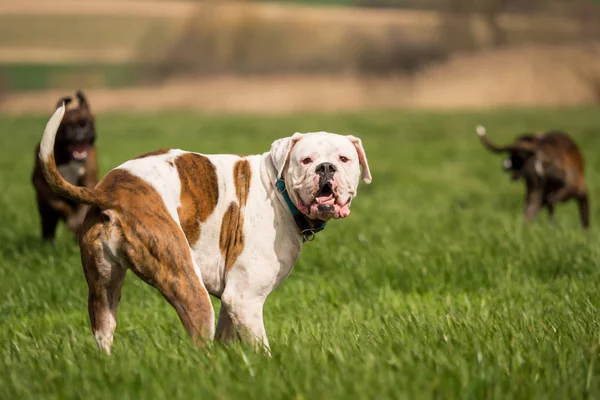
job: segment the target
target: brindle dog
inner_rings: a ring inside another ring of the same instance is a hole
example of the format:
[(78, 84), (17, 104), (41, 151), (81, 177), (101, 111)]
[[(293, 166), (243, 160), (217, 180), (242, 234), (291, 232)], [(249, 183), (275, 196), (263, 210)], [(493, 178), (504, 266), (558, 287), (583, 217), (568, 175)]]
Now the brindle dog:
[[(94, 187), (98, 181), (96, 150), (94, 144), (96, 138), (95, 125), (95, 118), (91, 111), (86, 97), (82, 91), (77, 91), (78, 107), (67, 110), (58, 131), (54, 149), (54, 154), (60, 173), (66, 180), (75, 185), (89, 187)], [(44, 241), (53, 241), (59, 220), (64, 221), (68, 229), (76, 234), (80, 229), (88, 207), (63, 198), (55, 194), (47, 184), (42, 173), (39, 157), (39, 143), (35, 151), (35, 165), (32, 180), (36, 193), (36, 198), (41, 220), (41, 234)], [(57, 103), (58, 108), (63, 102), (67, 105), (72, 102), (72, 98), (68, 96), (60, 99)]]
[(523, 178), (526, 185), (526, 196), (524, 217), (526, 221), (532, 221), (543, 206), (547, 208), (550, 218), (553, 217), (555, 204), (572, 199), (576, 199), (579, 209), (580, 218), (584, 229), (589, 229), (589, 204), (584, 172), (584, 159), (577, 145), (564, 131), (550, 131), (540, 135), (524, 134), (518, 137), (514, 143), (504, 146), (497, 146), (490, 141), (483, 126), (478, 126), (476, 130), (483, 144), (494, 153), (508, 153), (508, 157), (503, 162), (504, 171), (511, 173), (512, 180), (516, 181)]

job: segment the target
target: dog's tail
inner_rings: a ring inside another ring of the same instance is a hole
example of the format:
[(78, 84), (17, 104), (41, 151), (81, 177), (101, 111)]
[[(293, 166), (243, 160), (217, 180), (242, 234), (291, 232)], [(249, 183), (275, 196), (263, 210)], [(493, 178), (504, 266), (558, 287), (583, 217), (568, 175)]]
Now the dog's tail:
[(499, 146), (494, 144), (487, 136), (487, 131), (485, 127), (481, 125), (476, 125), (476, 131), (483, 145), (491, 151), (495, 153), (509, 152), (519, 150), (531, 152), (535, 152), (536, 148), (536, 144), (525, 142), (519, 142), (511, 144), (504, 146)]
[(477, 125), (476, 128), (477, 135), (478, 135), (481, 141), (485, 146), (487, 148), (491, 151), (495, 153), (499, 153), (502, 152), (507, 151), (510, 149), (508, 147), (504, 147), (498, 146), (492, 143), (487, 136), (487, 132), (485, 127), (481, 125)]
[(42, 172), (47, 182), (53, 191), (59, 195), (76, 202), (85, 204), (98, 206), (102, 208), (108, 208), (111, 203), (104, 193), (97, 189), (83, 187), (73, 185), (66, 181), (61, 175), (58, 170), (54, 156), (54, 146), (57, 133), (65, 112), (65, 105), (63, 102), (57, 109), (46, 125), (40, 146), (39, 156)]

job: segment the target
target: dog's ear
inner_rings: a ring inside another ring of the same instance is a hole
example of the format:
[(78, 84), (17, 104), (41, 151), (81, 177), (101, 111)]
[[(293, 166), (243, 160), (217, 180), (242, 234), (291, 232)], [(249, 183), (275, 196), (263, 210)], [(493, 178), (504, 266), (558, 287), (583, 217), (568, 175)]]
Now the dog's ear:
[(362, 141), (356, 137), (351, 135), (346, 136), (355, 147), (358, 154), (360, 164), (362, 168), (362, 180), (367, 184), (371, 184), (372, 178), (369, 167), (365, 151), (362, 145)]
[(63, 97), (57, 101), (56, 106), (56, 108), (58, 108), (62, 106), (64, 102), (65, 107), (70, 103), (72, 102), (72, 97), (70, 96), (65, 96)]
[(78, 90), (76, 93), (76, 97), (77, 97), (79, 103), (79, 107), (88, 111), (90, 111), (90, 107), (86, 97), (83, 91), (82, 90)]
[(304, 135), (300, 133), (295, 133), (293, 136), (285, 138), (279, 139), (272, 143), (270, 151), (270, 155), (273, 163), (276, 169), (277, 179), (280, 179), (282, 175), (284, 167), (289, 157), (291, 151), (293, 147)]

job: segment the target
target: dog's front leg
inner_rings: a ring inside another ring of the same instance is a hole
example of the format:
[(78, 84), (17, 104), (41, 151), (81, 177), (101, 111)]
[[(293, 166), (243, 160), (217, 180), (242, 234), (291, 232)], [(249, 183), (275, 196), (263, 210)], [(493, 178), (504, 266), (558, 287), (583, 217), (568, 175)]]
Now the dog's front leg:
[(525, 208), (524, 219), (527, 223), (528, 222), (532, 221), (536, 216), (542, 207), (543, 195), (542, 191), (539, 189), (528, 189)]
[(270, 350), (263, 320), (263, 308), (265, 297), (248, 290), (238, 291), (234, 289), (228, 289), (228, 286), (222, 296), (221, 310), (217, 326), (216, 339), (225, 342), (231, 341), (237, 338), (253, 344), (256, 348), (264, 350), (269, 354)]

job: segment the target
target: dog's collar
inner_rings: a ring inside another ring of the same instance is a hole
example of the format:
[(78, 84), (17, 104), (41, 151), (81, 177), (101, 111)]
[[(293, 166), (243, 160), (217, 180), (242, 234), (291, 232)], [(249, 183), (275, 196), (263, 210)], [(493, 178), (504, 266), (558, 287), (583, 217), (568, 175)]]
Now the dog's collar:
[(278, 179), (275, 186), (277, 190), (283, 197), (294, 218), (297, 225), (301, 232), (303, 238), (303, 242), (311, 241), (314, 240), (315, 234), (326, 228), (326, 222), (319, 220), (311, 220), (299, 211), (297, 207), (293, 203), (287, 191), (285, 181), (282, 179)]

